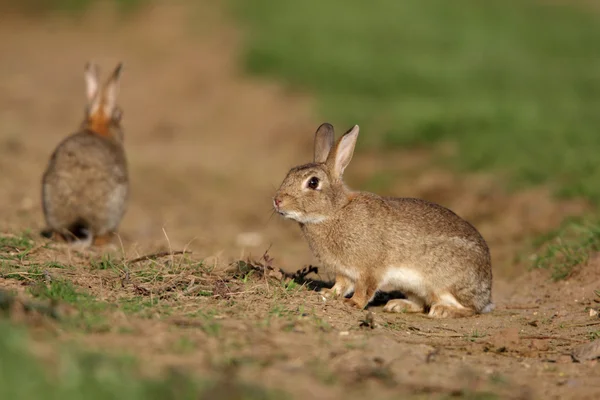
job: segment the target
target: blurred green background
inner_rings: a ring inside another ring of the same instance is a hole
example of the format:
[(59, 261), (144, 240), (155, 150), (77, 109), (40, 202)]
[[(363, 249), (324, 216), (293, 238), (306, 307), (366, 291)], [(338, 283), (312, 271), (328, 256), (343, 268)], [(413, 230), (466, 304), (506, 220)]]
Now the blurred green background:
[(597, 155), (600, 143), (600, 13), (594, 13), (580, 3), (525, 0), (404, 0), (376, 0), (369, 2), (358, 0), (234, 1), (235, 13), (249, 33), (246, 43), (245, 66), (252, 73), (276, 77), (317, 96), (321, 115), (346, 127), (359, 123), (363, 128), (362, 144), (385, 149), (434, 144), (443, 140), (458, 144), (458, 152), (451, 161), (457, 168), (471, 170), (491, 170), (507, 176), (513, 185), (551, 183), (560, 195), (583, 196), (600, 203), (600, 161)]
[[(241, 28), (245, 39), (242, 63), (248, 73), (275, 79), (316, 97), (319, 116), (345, 128), (357, 123), (364, 129), (359, 145), (384, 150), (417, 146), (434, 146), (440, 142), (452, 142), (459, 150), (449, 160), (458, 171), (487, 170), (506, 178), (512, 188), (536, 184), (550, 184), (560, 196), (582, 196), (600, 204), (600, 166), (596, 154), (600, 147), (600, 9), (595, 13), (593, 2), (537, 0), (403, 0), (375, 0), (368, 2), (357, 0), (277, 0), (227, 0), (223, 3)], [(9, 5), (30, 12), (62, 11), (77, 15), (96, 0), (0, 0), (2, 7)], [(151, 4), (153, 0), (105, 0), (128, 12)]]

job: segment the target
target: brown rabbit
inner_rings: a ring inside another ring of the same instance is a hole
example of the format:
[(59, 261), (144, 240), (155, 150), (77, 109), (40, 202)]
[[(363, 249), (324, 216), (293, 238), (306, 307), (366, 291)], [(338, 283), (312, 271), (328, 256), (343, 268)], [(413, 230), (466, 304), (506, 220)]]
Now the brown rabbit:
[(326, 295), (354, 295), (345, 301), (361, 309), (365, 308), (378, 291), (401, 291), (407, 298), (390, 300), (384, 307), (384, 312), (428, 312), (429, 316), (438, 318), (467, 316), (491, 311), (494, 307), (491, 301), (492, 274), (490, 254), (486, 242), (474, 227), (451, 211), (439, 205), (418, 199), (408, 198), (385, 198), (371, 193), (350, 191), (342, 180), (343, 172), (351, 160), (360, 129), (356, 125), (334, 145), (334, 130), (330, 124), (325, 123), (318, 128), (315, 139), (314, 162), (291, 169), (278, 190), (273, 200), (275, 210), (284, 217), (298, 221), (314, 255), (326, 266), (335, 270), (336, 282)]
[(42, 196), (44, 214), (49, 229), (43, 232), (43, 236), (54, 236), (70, 241), (88, 241), (96, 245), (104, 244), (110, 240), (110, 235), (115, 233), (126, 209), (129, 189), (127, 163), (123, 143), (123, 132), (120, 125), (122, 112), (116, 105), (122, 64), (118, 65), (104, 86), (100, 87), (97, 66), (87, 63), (85, 70), (85, 78), (87, 90), (87, 104), (85, 118), (79, 131), (63, 140), (54, 151), (43, 177)]

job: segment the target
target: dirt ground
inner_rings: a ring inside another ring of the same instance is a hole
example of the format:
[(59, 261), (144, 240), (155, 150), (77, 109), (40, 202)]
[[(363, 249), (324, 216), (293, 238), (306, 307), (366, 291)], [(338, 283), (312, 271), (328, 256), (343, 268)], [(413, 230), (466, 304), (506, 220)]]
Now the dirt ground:
[[(467, 319), (440, 321), (419, 316), (383, 314), (377, 305), (370, 314), (346, 308), (340, 301), (326, 301), (309, 286), (299, 286), (260, 276), (234, 278), (231, 272), (211, 272), (205, 266), (216, 265), (218, 270), (241, 258), (259, 259), (267, 248), (277, 267), (293, 272), (313, 262), (296, 225), (271, 215), (271, 196), (290, 166), (310, 161), (312, 134), (320, 122), (313, 111), (310, 96), (244, 76), (239, 69), (240, 35), (217, 3), (201, 2), (202, 6), (158, 5), (124, 20), (109, 10), (98, 9), (75, 21), (58, 17), (41, 20), (16, 16), (0, 24), (0, 157), (0, 222), (5, 236), (30, 230), (34, 236), (43, 226), (40, 202), (40, 178), (53, 147), (78, 126), (84, 108), (83, 65), (89, 58), (98, 61), (105, 72), (122, 60), (125, 64), (121, 93), (132, 189), (130, 205), (121, 228), (120, 239), (109, 249), (120, 261), (115, 268), (97, 269), (100, 250), (80, 252), (36, 239), (35, 251), (16, 268), (25, 269), (31, 262), (66, 264), (69, 269), (47, 268), (49, 274), (66, 278), (101, 301), (119, 306), (102, 313), (109, 329), (71, 330), (51, 321), (39, 322), (33, 332), (43, 357), (44, 344), (57, 340), (117, 354), (126, 351), (141, 358), (150, 373), (171, 367), (206, 375), (235, 364), (239, 379), (281, 389), (300, 398), (359, 397), (391, 398), (399, 393), (421, 396), (495, 394), (504, 398), (598, 398), (600, 394), (600, 365), (595, 361), (574, 363), (569, 355), (572, 348), (600, 335), (600, 320), (589, 317), (589, 308), (600, 307), (593, 291), (600, 288), (600, 259), (595, 259), (567, 281), (552, 283), (544, 271), (527, 272), (527, 262), (518, 262), (531, 236), (555, 227), (567, 215), (581, 214), (589, 207), (582, 201), (552, 201), (548, 187), (511, 194), (504, 190), (501, 179), (485, 175), (458, 177), (432, 162), (432, 153), (420, 150), (357, 155), (346, 174), (353, 187), (366, 189), (384, 173), (392, 177), (379, 193), (422, 197), (445, 204), (475, 224), (490, 243), (494, 261), (494, 299), (498, 309), (491, 314)], [(145, 254), (186, 249), (193, 254), (132, 263), (132, 259)], [(0, 285), (24, 294), (29, 281), (0, 278)], [(136, 312), (124, 310), (123, 303), (146, 298), (152, 305)], [(199, 285), (211, 295), (200, 296), (191, 289)], [(326, 270), (313, 279), (328, 280)]]

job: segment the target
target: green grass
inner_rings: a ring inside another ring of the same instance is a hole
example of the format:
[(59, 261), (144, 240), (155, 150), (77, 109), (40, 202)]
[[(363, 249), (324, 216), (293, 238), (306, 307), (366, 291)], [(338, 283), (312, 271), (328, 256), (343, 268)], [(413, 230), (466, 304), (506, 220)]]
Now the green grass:
[(92, 260), (90, 264), (90, 265), (92, 269), (103, 270), (118, 270), (117, 262), (116, 262), (110, 254), (103, 254), (100, 260)]
[(559, 280), (567, 278), (572, 274), (576, 267), (583, 265), (587, 262), (591, 253), (600, 251), (600, 222), (597, 220), (587, 220), (576, 218), (572, 218), (564, 221), (559, 228), (538, 238), (534, 245), (540, 249), (534, 257), (534, 267), (551, 270), (553, 280)]
[(159, 300), (157, 297), (151, 298), (140, 296), (135, 297), (122, 299), (119, 303), (119, 308), (124, 312), (130, 314), (135, 314), (140, 313), (144, 311), (153, 312), (152, 308), (158, 304)]
[(232, 0), (236, 14), (248, 32), (244, 62), (251, 73), (279, 79), (316, 97), (321, 119), (336, 122), (341, 132), (357, 122), (364, 129), (358, 145), (384, 148), (428, 145), (447, 140), (456, 143), (459, 153), (451, 160), (459, 170), (487, 170), (505, 174), (514, 187), (550, 183), (560, 195), (586, 197), (600, 204), (600, 84), (600, 12), (560, 2), (525, 0), (404, 0), (377, 0), (370, 2), (360, 0), (252, 1)]
[(88, 332), (106, 332), (112, 329), (106, 318), (106, 313), (113, 305), (101, 301), (84, 291), (82, 288), (76, 287), (69, 281), (61, 278), (54, 278), (49, 282), (39, 281), (32, 285), (28, 290), (31, 295), (40, 300), (50, 300), (51, 308), (62, 303), (66, 303), (72, 306), (77, 312), (67, 316), (58, 314), (62, 322), (62, 326), (74, 330)]
[(25, 260), (34, 247), (34, 243), (31, 237), (31, 232), (23, 232), (18, 235), (0, 234), (0, 265), (6, 265)]
[[(75, 285), (69, 280), (54, 272), (69, 269), (69, 267), (54, 261), (50, 262), (36, 263), (31, 256), (31, 250), (35, 248), (35, 244), (28, 234), (18, 235), (0, 235), (0, 279), (12, 279), (22, 281), (27, 287), (27, 292), (36, 300), (29, 307), (61, 320), (63, 327), (86, 332), (103, 332), (108, 331), (112, 328), (107, 322), (105, 314), (113, 305), (99, 300), (84, 289)], [(56, 306), (64, 303), (69, 304), (76, 312), (65, 315), (58, 311)]]
[(76, 289), (71, 282), (64, 280), (58, 280), (54, 279), (48, 283), (39, 282), (30, 289), (31, 294), (37, 297), (54, 301), (61, 301), (72, 305), (76, 305), (89, 302), (94, 301), (93, 297)]
[(474, 342), (476, 341), (476, 339), (485, 337), (488, 335), (477, 330), (473, 330), (470, 334), (466, 334), (465, 337), (465, 339), (469, 341)]
[(62, 351), (52, 374), (45, 370), (42, 365), (29, 354), (24, 329), (15, 327), (4, 320), (0, 319), (0, 395), (1, 399), (49, 399), (71, 400), (88, 399), (93, 400), (116, 399), (143, 400), (162, 399), (209, 399), (223, 400), (233, 398), (243, 400), (287, 398), (279, 393), (268, 392), (259, 387), (229, 381), (225, 383), (220, 381), (196, 380), (181, 373), (172, 372), (162, 379), (154, 380), (142, 378), (136, 372), (135, 363), (129, 358), (112, 358), (108, 356), (74, 350)]

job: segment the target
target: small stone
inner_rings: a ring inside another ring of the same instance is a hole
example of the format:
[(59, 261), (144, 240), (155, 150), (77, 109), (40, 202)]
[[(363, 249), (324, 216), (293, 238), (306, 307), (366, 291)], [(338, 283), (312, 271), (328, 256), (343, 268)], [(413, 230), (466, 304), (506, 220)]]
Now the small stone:
[(590, 318), (591, 317), (595, 317), (599, 315), (598, 311), (592, 308), (589, 311)]
[(573, 361), (579, 362), (592, 360), (600, 358), (600, 339), (595, 341), (579, 346), (574, 349), (571, 354)]

